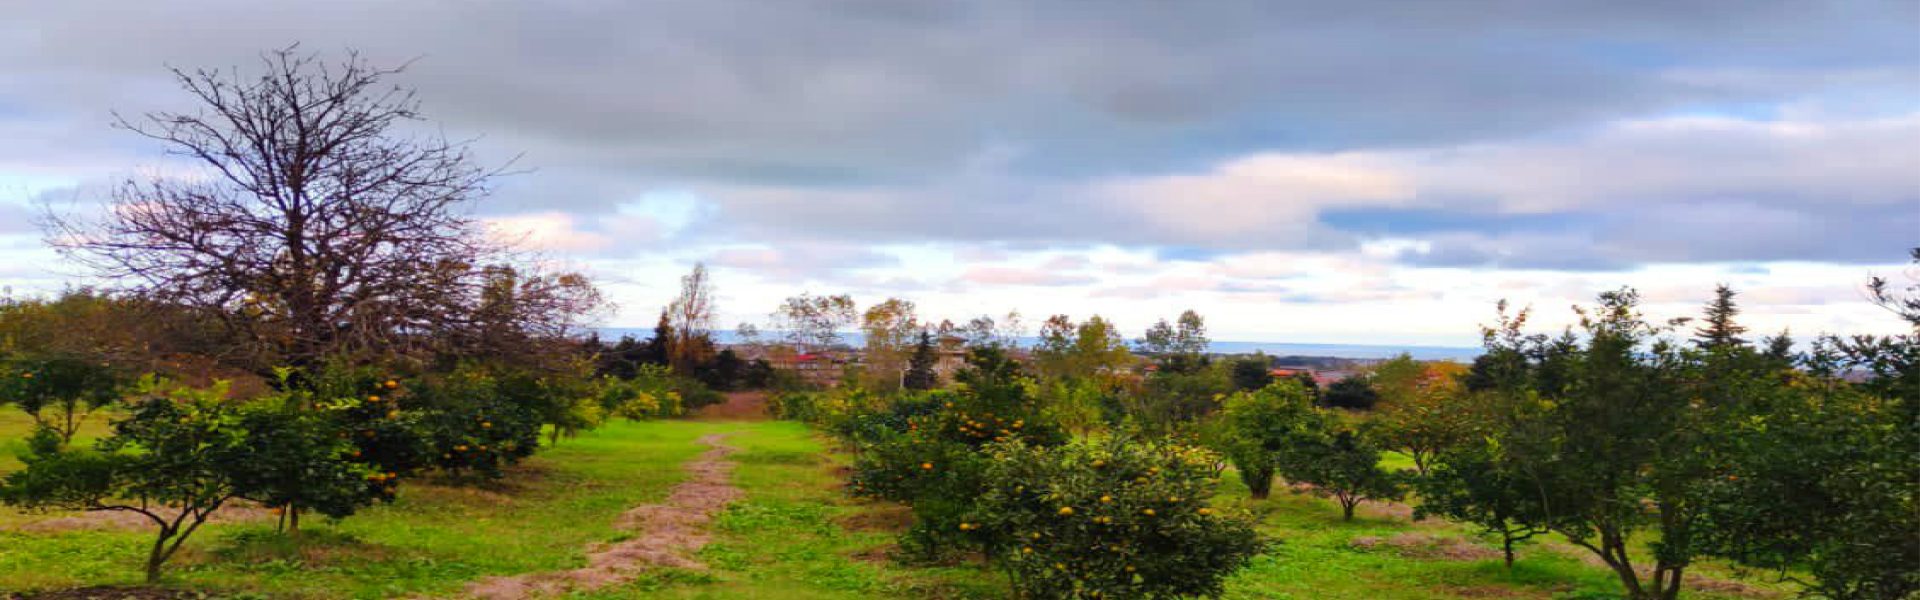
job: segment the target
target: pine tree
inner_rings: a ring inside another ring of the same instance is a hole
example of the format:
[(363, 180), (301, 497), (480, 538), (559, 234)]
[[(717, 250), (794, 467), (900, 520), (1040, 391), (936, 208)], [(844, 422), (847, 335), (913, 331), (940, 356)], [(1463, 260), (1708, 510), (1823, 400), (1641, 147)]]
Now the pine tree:
[(653, 336), (648, 342), (644, 362), (648, 364), (667, 365), (673, 358), (674, 332), (669, 315), (664, 309), (654, 330)]
[(908, 361), (908, 367), (904, 376), (903, 386), (910, 390), (929, 390), (938, 386), (938, 376), (933, 367), (937, 359), (931, 334), (924, 330), (919, 333), (919, 338)]
[(1703, 325), (1695, 330), (1695, 344), (1702, 349), (1722, 349), (1748, 346), (1748, 342), (1739, 336), (1746, 332), (1746, 328), (1737, 324), (1735, 320), (1739, 312), (1735, 299), (1736, 293), (1728, 285), (1722, 284), (1716, 287), (1715, 298), (1707, 305)]

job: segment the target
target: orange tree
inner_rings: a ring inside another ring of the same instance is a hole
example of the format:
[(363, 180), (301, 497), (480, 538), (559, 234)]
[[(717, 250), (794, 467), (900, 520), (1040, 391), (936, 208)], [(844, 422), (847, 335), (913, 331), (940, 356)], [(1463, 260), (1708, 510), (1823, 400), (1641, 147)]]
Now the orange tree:
[(149, 378), (141, 387), (144, 397), (132, 403), (126, 416), (114, 422), (111, 435), (97, 442), (93, 449), (62, 449), (53, 435), (44, 431), (35, 438), (24, 469), (7, 475), (0, 483), (0, 501), (20, 507), (136, 513), (151, 522), (156, 532), (144, 567), (148, 582), (158, 581), (165, 563), (214, 514), (233, 500), (268, 488), (297, 461), (307, 461), (301, 471), (329, 481), (348, 481), (363, 470), (341, 459), (346, 446), (320, 441), (325, 450), (275, 448), (286, 425), (276, 412), (249, 413), (226, 399), (223, 383), (206, 389), (164, 388)]
[(58, 436), (61, 446), (69, 443), (87, 417), (95, 410), (117, 401), (128, 382), (126, 376), (106, 362), (67, 355), (30, 356), (22, 355), (0, 360), (0, 404), (13, 403), (30, 415), (38, 427), (49, 430)]
[(402, 410), (418, 411), (416, 430), (425, 447), (427, 463), (457, 477), (473, 474), (495, 479), (505, 476), (503, 468), (529, 456), (538, 448), (542, 422), (534, 401), (541, 392), (535, 383), (517, 379), (507, 386), (486, 370), (473, 367), (462, 367), (449, 373), (422, 379), (402, 400)]
[(990, 445), (985, 480), (990, 482), (963, 520), (952, 527), (1006, 572), (1018, 597), (1040, 599), (1065, 598), (1167, 598), (1219, 595), (1225, 578), (1267, 547), (1247, 518), (1225, 515), (1207, 504), (1215, 486), (1210, 453), (1199, 448), (1119, 438), (1080, 440), (1056, 447), (1033, 446), (1017, 441)]
[(1232, 462), (1255, 500), (1268, 497), (1281, 455), (1301, 443), (1302, 436), (1315, 434), (1325, 417), (1312, 406), (1313, 397), (1298, 380), (1288, 378), (1275, 381), (1260, 390), (1235, 393), (1225, 401), (1223, 408), (1208, 430), (1211, 445)]
[[(1364, 500), (1399, 500), (1404, 494), (1402, 477), (1379, 466), (1381, 452), (1368, 434), (1355, 429), (1337, 426), (1320, 431), (1311, 431), (1295, 440), (1294, 444), (1280, 454), (1279, 471), (1288, 481), (1310, 484), (1315, 495), (1332, 497), (1341, 505), (1344, 520), (1351, 520), (1358, 504)], [(1330, 419), (1319, 422), (1331, 423)]]
[(850, 489), (854, 494), (906, 503), (912, 507), (917, 521), (902, 545), (923, 557), (934, 558), (968, 545), (956, 528), (986, 485), (986, 471), (991, 461), (984, 451), (989, 444), (1019, 440), (1032, 445), (1047, 446), (1060, 444), (1068, 437), (1062, 428), (1042, 410), (1042, 405), (1027, 392), (1033, 387), (1015, 364), (998, 351), (989, 349), (972, 357), (973, 366), (959, 378), (963, 384), (958, 391), (939, 391), (909, 396), (874, 415), (853, 415), (839, 431), (862, 450), (856, 460)]

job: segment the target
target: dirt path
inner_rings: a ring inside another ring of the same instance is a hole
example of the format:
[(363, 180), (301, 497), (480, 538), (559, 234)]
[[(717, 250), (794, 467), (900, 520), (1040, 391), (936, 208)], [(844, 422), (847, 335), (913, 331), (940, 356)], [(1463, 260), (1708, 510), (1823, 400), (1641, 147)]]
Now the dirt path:
[(616, 525), (621, 530), (637, 532), (634, 537), (614, 544), (597, 546), (588, 553), (588, 566), (571, 570), (485, 578), (469, 586), (462, 597), (504, 600), (558, 596), (566, 592), (598, 589), (630, 580), (634, 574), (651, 566), (698, 570), (707, 568), (692, 556), (711, 540), (706, 528), (712, 517), (743, 494), (728, 481), (735, 464), (724, 459), (737, 449), (721, 443), (729, 434), (714, 434), (699, 438), (699, 442), (712, 448), (685, 466), (691, 478), (675, 487), (664, 503), (638, 506), (621, 515)]

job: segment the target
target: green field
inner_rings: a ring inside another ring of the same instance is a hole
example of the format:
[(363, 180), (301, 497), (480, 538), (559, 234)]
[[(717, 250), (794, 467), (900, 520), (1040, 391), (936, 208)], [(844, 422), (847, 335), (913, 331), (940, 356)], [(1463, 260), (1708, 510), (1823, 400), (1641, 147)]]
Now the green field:
[[(707, 571), (654, 570), (627, 584), (573, 596), (581, 598), (996, 598), (1006, 596), (1004, 579), (994, 570), (972, 564), (933, 568), (901, 566), (885, 557), (904, 518), (900, 508), (849, 499), (839, 491), (841, 456), (827, 451), (825, 440), (798, 423), (661, 421), (611, 424), (539, 454), (505, 487), (484, 490), (410, 482), (399, 501), (336, 523), (314, 520), (298, 543), (272, 534), (272, 522), (259, 520), (209, 525), (176, 560), (167, 585), (245, 595), (304, 598), (457, 597), (467, 583), (479, 577), (570, 568), (584, 564), (587, 546), (629, 535), (613, 528), (617, 515), (630, 506), (660, 501), (684, 475), (679, 467), (706, 449), (695, 441), (705, 434), (732, 432), (726, 443), (739, 448), (733, 480), (746, 495), (714, 521), (714, 542), (698, 554)], [(1269, 501), (1251, 502), (1229, 476), (1217, 502), (1226, 507), (1253, 511), (1280, 546), (1232, 578), (1227, 598), (1617, 598), (1618, 587), (1609, 573), (1549, 544), (1528, 546), (1512, 573), (1502, 566), (1497, 553), (1457, 525), (1409, 522), (1402, 507), (1369, 507), (1353, 523), (1342, 523), (1333, 503), (1279, 491)], [(24, 525), (64, 515), (29, 515), (0, 508), (0, 590), (21, 591), (137, 583), (148, 534), (138, 529), (19, 530)], [(1778, 596), (1761, 584), (1716, 581), (1717, 593), (1695, 592), (1693, 598)], [(27, 422), (13, 411), (0, 416), (0, 447), (14, 450)], [(9, 457), (0, 470), (18, 467)]]

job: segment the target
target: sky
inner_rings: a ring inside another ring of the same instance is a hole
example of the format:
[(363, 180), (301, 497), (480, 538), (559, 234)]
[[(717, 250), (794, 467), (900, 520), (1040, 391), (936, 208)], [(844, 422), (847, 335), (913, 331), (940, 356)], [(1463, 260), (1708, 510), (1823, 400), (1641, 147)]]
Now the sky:
[(93, 280), (49, 251), (34, 221), (45, 207), (90, 206), (116, 181), (186, 168), (162, 149), (109, 125), (113, 115), (193, 108), (166, 68), (256, 69), (260, 52), (293, 44), (335, 58), (352, 48), (377, 65), (409, 65), (393, 82), (417, 90), (433, 131), (474, 142), (480, 161), (515, 166), (473, 213), (559, 266), (593, 275), (614, 305), (603, 325), (647, 326), (695, 261), (712, 268), (722, 323), (763, 322), (781, 298), (802, 292), (910, 299), (932, 320), (1019, 310), (1031, 327), (1049, 314), (1105, 315), (1131, 334), (1189, 307), (1204, 314), (1216, 340), (1472, 346), (1501, 298), (1536, 310), (1535, 324), (1555, 329), (1600, 291), (1634, 286), (1657, 318), (1694, 315), (1718, 282), (1737, 288), (1754, 331), (1889, 333), (1904, 325), (1863, 298), (1867, 276), (1920, 276), (1902, 260), (1920, 240), (1920, 2), (1315, 1), (759, 0), (516, 2), (344, 0), (298, 3), (217, 0), (74, 2), (10, 5), (0, 40), (0, 286), (31, 295)]

